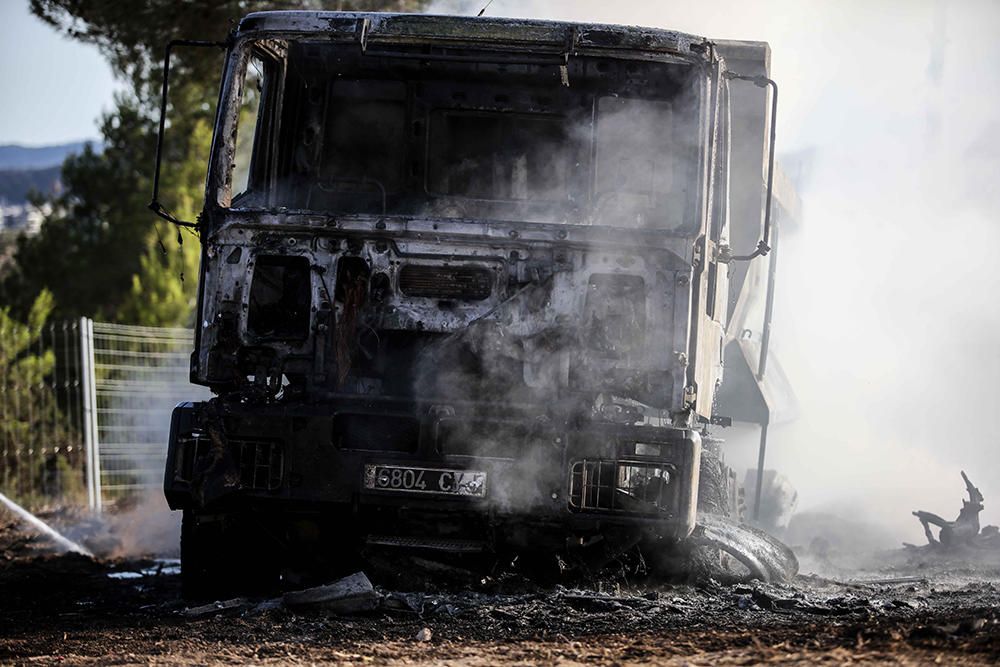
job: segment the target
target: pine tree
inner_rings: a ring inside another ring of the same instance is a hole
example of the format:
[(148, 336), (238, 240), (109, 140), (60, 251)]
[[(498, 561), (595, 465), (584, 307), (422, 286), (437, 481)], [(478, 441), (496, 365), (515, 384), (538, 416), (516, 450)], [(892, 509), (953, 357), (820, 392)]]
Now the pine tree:
[[(57, 317), (84, 315), (123, 322), (156, 325), (189, 325), (195, 299), (199, 250), (197, 236), (184, 234), (180, 245), (176, 229), (160, 221), (148, 210), (158, 117), (163, 51), (171, 39), (222, 40), (244, 14), (263, 9), (320, 9), (418, 11), (427, 0), (387, 0), (324, 2), (317, 0), (187, 0), (149, 0), (125, 3), (114, 0), (30, 0), (33, 13), (64, 34), (99, 47), (129, 91), (117, 96), (114, 109), (102, 121), (103, 151), (87, 150), (68, 159), (63, 167), (64, 192), (52, 201), (53, 211), (35, 237), (21, 239), (0, 284), (0, 302), (11, 305), (14, 313), (26, 314), (40, 290), (49, 289), (55, 297)], [(178, 49), (171, 62), (169, 124), (164, 150), (159, 200), (179, 219), (194, 220), (200, 210), (222, 61), (221, 51), (210, 49)]]

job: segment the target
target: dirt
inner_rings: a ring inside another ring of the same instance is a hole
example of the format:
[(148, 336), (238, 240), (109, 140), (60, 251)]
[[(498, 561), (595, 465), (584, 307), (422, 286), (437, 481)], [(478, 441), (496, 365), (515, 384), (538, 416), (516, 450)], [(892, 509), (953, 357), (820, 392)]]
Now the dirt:
[(354, 616), (337, 616), (321, 611), (291, 612), (275, 600), (245, 600), (231, 608), (193, 617), (181, 599), (177, 562), (142, 559), (99, 560), (48, 553), (43, 541), (25, 534), (4, 515), (0, 520), (0, 664), (393, 664), (420, 665), (524, 663), (629, 665), (647, 663), (688, 665), (782, 663), (996, 664), (1000, 657), (1000, 564), (963, 554), (945, 556), (914, 550), (885, 553), (865, 572), (837, 572), (831, 563), (809, 563), (804, 571), (822, 566), (830, 578), (804, 574), (788, 585), (703, 583), (679, 585), (654, 585), (625, 576), (596, 586), (539, 588), (515, 579), (487, 580), (433, 592), (379, 590), (383, 600), (378, 610)]

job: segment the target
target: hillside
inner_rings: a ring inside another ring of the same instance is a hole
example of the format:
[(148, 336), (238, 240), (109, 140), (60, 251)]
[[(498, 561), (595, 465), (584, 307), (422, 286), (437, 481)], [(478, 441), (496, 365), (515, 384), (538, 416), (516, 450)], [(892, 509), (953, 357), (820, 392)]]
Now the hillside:
[(14, 144), (0, 145), (0, 170), (28, 170), (48, 168), (61, 165), (68, 154), (81, 152), (86, 143), (97, 145), (97, 142), (79, 141), (55, 145), (43, 146), (25, 146)]
[(26, 201), (28, 193), (32, 190), (47, 194), (53, 193), (58, 189), (61, 175), (61, 165), (38, 169), (0, 169), (0, 202), (16, 205)]
[(34, 190), (47, 195), (57, 192), (60, 186), (60, 177), (61, 165), (69, 154), (81, 152), (86, 144), (91, 143), (99, 152), (100, 148), (99, 142), (87, 141), (78, 141), (54, 145), (42, 146), (25, 146), (14, 144), (0, 145), (0, 203), (17, 206), (26, 202), (28, 193)]

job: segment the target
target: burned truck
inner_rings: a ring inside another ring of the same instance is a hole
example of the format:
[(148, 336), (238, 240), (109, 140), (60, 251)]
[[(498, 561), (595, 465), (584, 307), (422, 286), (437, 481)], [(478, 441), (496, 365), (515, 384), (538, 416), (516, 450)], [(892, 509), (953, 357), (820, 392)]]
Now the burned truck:
[[(773, 152), (772, 88), (765, 44), (724, 42), (658, 29), (474, 17), (296, 11), (251, 13), (224, 43), (226, 57), (203, 211), (196, 225), (203, 245), (191, 381), (212, 388), (212, 400), (179, 405), (173, 413), (165, 478), (168, 505), (183, 512), (182, 569), (189, 595), (217, 585), (276, 587), (283, 573), (344, 569), (369, 547), (502, 556), (554, 554), (564, 563), (597, 563), (636, 545), (667, 554), (698, 535), (699, 512), (739, 518), (735, 477), (703, 449), (721, 382), (727, 319), (738, 296), (730, 284), (731, 268), (767, 253)], [(757, 162), (736, 159), (736, 138), (755, 147)], [(172, 220), (154, 194), (153, 209)]]

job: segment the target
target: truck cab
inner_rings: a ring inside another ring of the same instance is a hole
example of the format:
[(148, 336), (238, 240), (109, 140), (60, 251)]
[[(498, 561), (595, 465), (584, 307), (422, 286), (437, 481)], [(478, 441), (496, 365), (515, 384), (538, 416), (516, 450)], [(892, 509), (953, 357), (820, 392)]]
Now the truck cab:
[[(229, 38), (203, 210), (198, 225), (203, 248), (192, 381), (212, 388), (213, 400), (179, 405), (173, 416), (165, 478), (167, 502), (185, 514), (182, 547), (186, 585), (196, 588), (252, 567), (255, 581), (271, 582), (287, 567), (336, 567), (341, 555), (376, 546), (486, 554), (546, 551), (573, 558), (653, 541), (665, 549), (686, 539), (696, 527), (703, 439), (723, 377), (723, 349), (730, 306), (731, 227), (754, 239), (762, 229), (761, 165), (733, 172), (732, 132), (747, 131), (729, 88), (754, 85), (729, 77), (722, 47), (700, 37), (659, 29), (490, 18), (298, 11), (251, 13)], [(753, 104), (751, 140), (764, 153), (763, 92)], [(737, 189), (756, 194), (756, 206), (733, 207)]]

